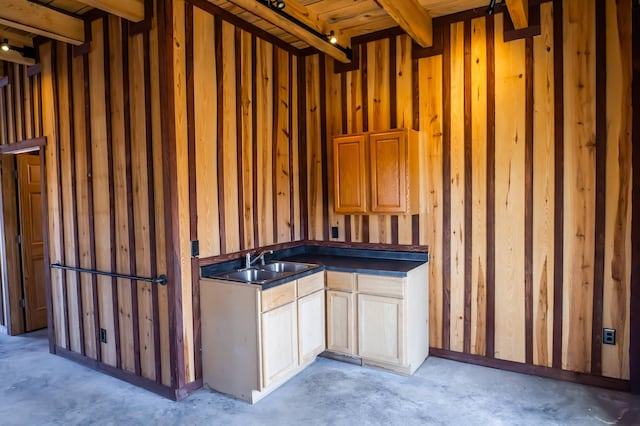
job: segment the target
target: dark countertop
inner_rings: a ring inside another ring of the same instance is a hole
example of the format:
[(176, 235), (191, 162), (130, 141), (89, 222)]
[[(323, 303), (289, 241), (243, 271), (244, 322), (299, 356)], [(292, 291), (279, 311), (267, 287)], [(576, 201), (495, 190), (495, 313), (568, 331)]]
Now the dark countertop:
[(390, 276), (405, 277), (409, 271), (422, 265), (426, 261), (395, 260), (360, 257), (319, 254), (301, 254), (283, 258), (282, 260), (294, 262), (309, 263), (313, 263), (325, 266), (327, 270), (344, 272), (361, 273)]
[[(276, 251), (267, 257), (267, 262), (275, 260), (315, 264), (318, 266), (299, 273), (291, 274), (280, 279), (262, 284), (258, 283), (245, 283), (251, 285), (260, 285), (264, 290), (325, 270), (400, 277), (406, 277), (409, 271), (422, 265), (429, 261), (428, 252), (414, 252), (383, 250), (308, 246), (299, 246), (294, 248), (290, 248)], [(207, 278), (219, 278), (218, 275), (243, 267), (243, 259), (235, 259), (201, 267), (201, 276)]]

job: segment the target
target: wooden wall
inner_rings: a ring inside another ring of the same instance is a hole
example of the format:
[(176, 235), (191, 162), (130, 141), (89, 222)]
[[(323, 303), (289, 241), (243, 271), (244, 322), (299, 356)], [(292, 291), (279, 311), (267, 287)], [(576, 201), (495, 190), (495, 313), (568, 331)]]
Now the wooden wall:
[[(0, 226), (3, 243), (0, 252), (0, 268), (1, 272), (0, 291), (0, 326), (7, 327), (7, 332), (13, 335), (24, 333), (24, 323), (20, 301), (22, 297), (20, 285), (21, 280), (20, 249), (16, 239), (19, 233), (17, 203), (17, 185), (15, 177), (16, 163), (13, 155), (0, 155), (2, 198), (1, 208), (4, 220)], [(35, 69), (22, 65), (0, 61), (0, 148), (19, 142), (25, 142), (42, 136), (42, 128), (40, 96), (40, 77)]]
[[(158, 42), (155, 20), (150, 31), (130, 36), (128, 24), (120, 19), (104, 15), (87, 22), (91, 43), (77, 50), (66, 44), (46, 40), (38, 46), (40, 71), (33, 77), (27, 77), (24, 67), (9, 65), (9, 86), (3, 88), (0, 103), (0, 142), (7, 144), (42, 135), (48, 139), (44, 151), (46, 178), (50, 263), (153, 278), (165, 272), (164, 215), (162, 155), (159, 126)], [(170, 366), (167, 288), (150, 283), (51, 269), (52, 329), (54, 351), (122, 377), (119, 371), (136, 383), (155, 389), (169, 389), (173, 384)], [(4, 207), (15, 205), (15, 200), (3, 193)], [(100, 341), (100, 329), (106, 330), (106, 343)], [(3, 167), (13, 158), (3, 155)]]
[[(62, 43), (46, 42), (39, 46), (42, 86), (43, 126), (46, 137), (46, 173), (51, 263), (154, 278), (166, 271), (165, 263), (162, 150), (159, 126), (159, 102), (157, 30), (129, 36), (129, 25), (122, 20), (104, 15), (88, 23), (91, 38), (88, 53), (76, 56), (72, 47)], [(56, 352), (95, 361), (98, 367), (132, 373), (143, 384), (171, 385), (167, 288), (144, 282), (51, 269), (51, 281)], [(100, 341), (100, 328), (107, 331), (106, 343)]]
[[(417, 243), (430, 245), (430, 340), (435, 353), (469, 355), (469, 359), (489, 358), (622, 379), (629, 379), (629, 328), (631, 245), (631, 64), (631, 1), (597, 1), (566, 0), (543, 3), (540, 8), (541, 34), (504, 42), (504, 14), (465, 13), (436, 20), (436, 38), (442, 35), (442, 45), (426, 51), (417, 50), (413, 60), (411, 43), (406, 35), (392, 35), (359, 45), (359, 69), (335, 74), (333, 61), (320, 54), (302, 59), (305, 92), (306, 143), (309, 238), (329, 241), (329, 226), (339, 226), (339, 240), (406, 244)], [(394, 127), (417, 127), (427, 149), (423, 154), (421, 212), (417, 217), (378, 215), (338, 215), (333, 212), (331, 136)], [(617, 329), (617, 345), (601, 345), (601, 327)]]

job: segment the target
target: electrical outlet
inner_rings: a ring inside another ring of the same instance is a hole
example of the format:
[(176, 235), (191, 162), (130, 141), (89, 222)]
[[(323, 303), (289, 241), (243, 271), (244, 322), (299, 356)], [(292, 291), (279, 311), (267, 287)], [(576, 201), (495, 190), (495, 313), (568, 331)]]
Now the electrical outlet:
[(106, 344), (107, 342), (107, 330), (103, 328), (100, 328), (100, 338), (101, 342)]
[(603, 331), (603, 338), (602, 340), (603, 344), (611, 345), (615, 345), (616, 343), (616, 330), (614, 329), (604, 328)]
[(339, 228), (336, 226), (332, 226), (331, 229), (331, 237), (334, 238), (338, 238), (339, 236)]

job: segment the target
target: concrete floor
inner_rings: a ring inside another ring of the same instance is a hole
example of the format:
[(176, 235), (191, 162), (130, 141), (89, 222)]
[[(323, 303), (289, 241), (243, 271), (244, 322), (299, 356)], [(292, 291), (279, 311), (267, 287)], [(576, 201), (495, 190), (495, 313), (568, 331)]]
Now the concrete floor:
[(204, 389), (177, 403), (48, 353), (46, 333), (42, 331), (19, 337), (0, 336), (0, 425), (62, 424), (165, 425), (208, 424), (349, 425), (381, 424), (530, 425), (573, 424), (577, 425), (624, 424), (640, 424), (640, 396), (501, 371), (434, 358), (429, 358), (413, 377), (404, 377), (322, 358), (278, 390), (253, 406)]

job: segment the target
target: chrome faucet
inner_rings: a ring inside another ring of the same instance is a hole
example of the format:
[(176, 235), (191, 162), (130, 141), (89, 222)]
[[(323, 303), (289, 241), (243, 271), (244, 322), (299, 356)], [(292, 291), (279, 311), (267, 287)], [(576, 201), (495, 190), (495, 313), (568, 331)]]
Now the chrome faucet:
[(267, 254), (272, 254), (274, 250), (265, 250), (261, 252), (255, 257), (252, 260), (251, 253), (246, 253), (245, 258), (245, 268), (247, 269), (249, 268), (259, 260), (261, 265), (265, 265), (264, 256)]

